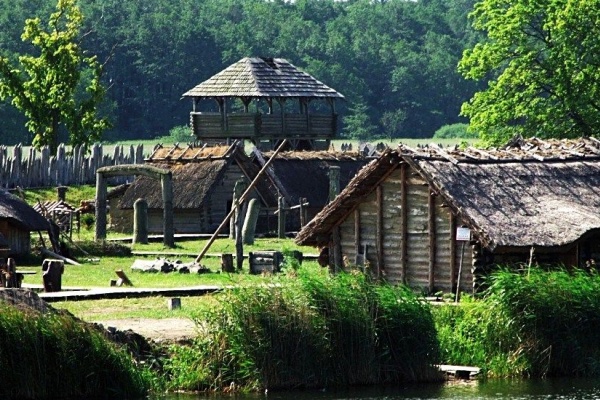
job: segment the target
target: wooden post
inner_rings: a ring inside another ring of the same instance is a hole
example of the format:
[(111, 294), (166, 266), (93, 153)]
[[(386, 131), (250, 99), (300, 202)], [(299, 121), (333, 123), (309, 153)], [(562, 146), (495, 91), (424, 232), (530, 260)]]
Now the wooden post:
[(457, 288), (456, 293), (455, 302), (458, 302), (460, 298), (460, 284), (462, 271), (463, 261), (464, 257), (465, 241), (462, 241), (461, 247), (461, 251), (459, 267), (458, 273), (457, 284)]
[(329, 202), (333, 201), (340, 191), (340, 166), (329, 166)]
[(307, 218), (305, 204), (308, 200), (305, 198), (300, 198), (299, 206), (300, 226), (302, 229), (306, 224), (306, 220)]
[(254, 244), (254, 240), (256, 227), (257, 222), (260, 211), (260, 202), (256, 199), (251, 199), (248, 204), (248, 207), (242, 230), (242, 235), (243, 243), (250, 245)]
[(456, 264), (456, 221), (454, 216), (451, 211), (450, 214), (450, 248), (450, 283), (452, 290), (457, 290), (456, 281), (456, 275), (457, 271)]
[(332, 272), (335, 273), (339, 271), (343, 266), (342, 261), (341, 240), (340, 233), (340, 229), (338, 225), (332, 229), (332, 246), (333, 248), (332, 255), (334, 257), (330, 257), (330, 267)]
[(233, 264), (233, 255), (231, 254), (222, 254), (221, 257), (221, 266), (222, 272), (232, 273), (236, 271), (235, 270)]
[(96, 186), (95, 217), (96, 221), (95, 230), (95, 241), (101, 240), (106, 238), (106, 206), (107, 194), (106, 181), (104, 175), (100, 172), (96, 172)]
[(429, 190), (428, 203), (428, 225), (429, 247), (429, 257), (428, 280), (428, 289), (430, 295), (434, 290), (435, 280), (436, 236), (435, 207), (435, 194)]
[(402, 283), (406, 284), (407, 280), (407, 266), (408, 244), (408, 230), (407, 221), (408, 217), (407, 204), (407, 186), (406, 181), (407, 167), (406, 163), (401, 163), (401, 181), (400, 185), (401, 197), (401, 277)]
[(377, 268), (376, 275), (378, 279), (381, 278), (383, 266), (383, 230), (383, 188), (381, 184), (379, 184), (376, 189), (377, 203), (377, 212), (376, 235), (376, 246)]
[(166, 174), (161, 175), (161, 180), (163, 203), (163, 243), (166, 247), (171, 248), (175, 247), (174, 239), (173, 212), (173, 201), (172, 178), (172, 173), (170, 171)]
[(354, 212), (354, 231), (355, 241), (354, 245), (355, 249), (355, 265), (359, 266), (360, 241), (360, 212), (359, 208), (356, 208)]
[(285, 238), (286, 218), (285, 202), (284, 198), (280, 196), (278, 199), (278, 238)]
[(133, 236), (132, 243), (134, 244), (138, 243), (147, 244), (148, 242), (148, 218), (147, 214), (148, 208), (148, 204), (145, 199), (139, 198), (134, 203), (134, 215)]

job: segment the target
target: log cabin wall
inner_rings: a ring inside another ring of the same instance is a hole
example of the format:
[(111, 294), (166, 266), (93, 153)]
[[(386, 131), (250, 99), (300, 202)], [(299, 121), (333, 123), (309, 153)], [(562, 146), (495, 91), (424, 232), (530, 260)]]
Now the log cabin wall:
[(25, 255), (30, 253), (30, 233), (16, 227), (7, 220), (0, 220), (0, 231), (8, 243), (10, 248), (9, 255)]
[(375, 274), (379, 273), (377, 266), (381, 265), (380, 275), (391, 283), (406, 283), (427, 293), (442, 291), (449, 292), (455, 290), (460, 262), (462, 254), (462, 273), (460, 281), (461, 292), (473, 293), (472, 254), (472, 246), (466, 242), (462, 253), (463, 243), (455, 241), (455, 228), (462, 221), (456, 221), (449, 209), (439, 196), (432, 193), (426, 181), (406, 165), (397, 168), (380, 184), (380, 188), (372, 192), (361, 202), (356, 210), (348, 215), (340, 226), (340, 243), (345, 266), (359, 264), (366, 249), (366, 258), (371, 271)]

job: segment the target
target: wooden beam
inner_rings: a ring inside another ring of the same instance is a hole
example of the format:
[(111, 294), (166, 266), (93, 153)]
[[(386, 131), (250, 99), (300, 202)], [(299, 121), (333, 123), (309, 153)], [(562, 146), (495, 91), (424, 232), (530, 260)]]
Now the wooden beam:
[(339, 226), (335, 226), (332, 231), (332, 251), (330, 254), (330, 264), (332, 272), (338, 272), (344, 267), (342, 258), (341, 241), (340, 230)]
[(355, 256), (355, 265), (358, 265), (359, 261), (360, 241), (360, 211), (358, 207), (354, 209), (354, 232), (355, 240), (354, 238)]
[[(270, 164), (275, 158), (278, 153), (284, 148), (287, 143), (287, 139), (284, 139), (267, 162), (266, 162), (242, 195), (239, 200), (240, 204), (244, 202), (251, 192), (261, 176), (266, 171)], [(222, 222), (217, 228), (205, 246), (195, 260), (196, 263), (199, 263), (210, 247), (216, 239), (218, 235), (223, 228), (227, 223), (235, 211), (234, 206), (226, 216)]]
[(383, 237), (384, 233), (383, 224), (383, 187), (380, 183), (376, 189), (377, 201), (377, 214), (376, 237), (376, 245), (377, 267), (376, 275), (378, 279), (382, 277), (383, 263)]
[(450, 244), (450, 282), (451, 288), (455, 289), (456, 283), (456, 275), (457, 271), (456, 264), (456, 222), (455, 217), (451, 211), (450, 216), (450, 238), (449, 236)]
[(402, 283), (406, 283), (407, 267), (408, 243), (408, 236), (407, 215), (408, 217), (407, 206), (407, 167), (408, 167), (406, 163), (401, 163), (401, 181), (400, 185), (401, 197), (401, 275)]
[(435, 201), (436, 197), (434, 193), (429, 189), (428, 204), (428, 219), (429, 253), (428, 285), (429, 294), (433, 293), (434, 289), (435, 281), (436, 247), (436, 223), (435, 219), (436, 215), (435, 206)]

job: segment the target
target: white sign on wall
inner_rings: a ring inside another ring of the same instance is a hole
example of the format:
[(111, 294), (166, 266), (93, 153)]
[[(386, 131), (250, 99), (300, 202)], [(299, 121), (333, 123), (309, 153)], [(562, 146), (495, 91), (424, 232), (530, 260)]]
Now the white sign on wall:
[(471, 239), (471, 232), (469, 228), (463, 227), (458, 227), (456, 231), (456, 240), (459, 241), (470, 241)]

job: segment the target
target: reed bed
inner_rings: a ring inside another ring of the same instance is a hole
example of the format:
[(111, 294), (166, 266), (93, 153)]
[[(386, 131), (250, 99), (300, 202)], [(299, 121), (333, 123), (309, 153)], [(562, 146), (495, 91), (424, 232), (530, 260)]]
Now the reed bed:
[(149, 373), (144, 372), (137, 367), (129, 354), (108, 341), (102, 333), (64, 313), (43, 313), (20, 309), (0, 301), (1, 310), (0, 317), (0, 381), (0, 399), (84, 398), (88, 399), (105, 398), (139, 398), (145, 394), (149, 385)]
[(546, 271), (536, 267), (526, 271), (502, 270), (489, 277), (489, 286), (481, 300), (468, 302), (458, 307), (440, 307), (434, 311), (443, 361), (447, 363), (483, 366), (489, 376), (516, 376), (535, 377), (558, 376), (600, 376), (600, 337), (597, 333), (600, 329), (600, 276), (595, 272), (562, 269)]
[(317, 269), (302, 267), (298, 271), (259, 287), (239, 287), (223, 293), (218, 308), (198, 314), (195, 319), (204, 331), (192, 347), (174, 349), (174, 353), (165, 366), (170, 375), (171, 389), (204, 390), (246, 390), (319, 387), (430, 380), (439, 377), (432, 367), (438, 360), (438, 351), (433, 322), (429, 307), (406, 289), (373, 283), (362, 273), (344, 273), (333, 276)]

